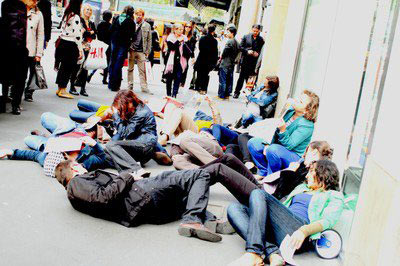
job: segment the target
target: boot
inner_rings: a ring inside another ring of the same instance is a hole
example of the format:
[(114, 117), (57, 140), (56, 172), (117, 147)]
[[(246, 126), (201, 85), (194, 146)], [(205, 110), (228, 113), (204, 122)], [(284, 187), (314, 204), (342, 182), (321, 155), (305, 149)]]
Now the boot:
[(75, 95), (79, 95), (79, 94), (76, 90), (75, 86), (71, 85), (69, 92), (70, 94)]
[(13, 106), (12, 108), (12, 112), (11, 113), (15, 115), (20, 115), (21, 113), (21, 108), (18, 106)]
[(85, 88), (83, 87), (81, 87), (80, 94), (81, 95), (87, 97), (89, 96), (87, 93)]

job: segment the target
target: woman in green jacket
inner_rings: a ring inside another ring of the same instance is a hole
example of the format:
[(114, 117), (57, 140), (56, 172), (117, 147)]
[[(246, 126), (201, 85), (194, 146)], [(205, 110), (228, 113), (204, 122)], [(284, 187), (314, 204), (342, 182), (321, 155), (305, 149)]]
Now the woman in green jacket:
[(271, 265), (284, 265), (284, 261), (279, 252), (279, 247), (286, 235), (290, 235), (290, 244), (296, 249), (307, 250), (310, 246), (311, 240), (318, 239), (322, 231), (333, 227), (339, 219), (344, 207), (343, 194), (337, 191), (339, 182), (339, 172), (336, 166), (333, 162), (326, 160), (321, 160), (314, 163), (310, 168), (309, 172), (306, 177), (308, 184), (301, 184), (295, 188), (283, 204), (274, 197), (263, 190), (255, 190), (251, 193), (248, 207), (237, 203), (232, 203), (228, 208), (228, 218), (231, 224), (242, 238), (246, 240), (246, 253), (232, 265), (263, 265), (262, 255), (268, 258)]

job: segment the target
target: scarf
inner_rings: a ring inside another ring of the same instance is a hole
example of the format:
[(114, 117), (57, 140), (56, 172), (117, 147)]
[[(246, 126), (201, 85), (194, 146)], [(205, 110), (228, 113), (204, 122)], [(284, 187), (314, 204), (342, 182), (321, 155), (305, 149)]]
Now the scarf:
[[(175, 51), (170, 51), (170, 54), (167, 63), (164, 73), (165, 74), (171, 74), (173, 73), (174, 65)], [(185, 41), (186, 42), (187, 41), (187, 37), (184, 35), (182, 35), (183, 37), (184, 42), (182, 43), (179, 46), (179, 51), (181, 56), (180, 59), (180, 63), (182, 68), (182, 72), (184, 72), (186, 70), (187, 64), (187, 60), (183, 55), (183, 46)], [(167, 38), (167, 42), (169, 41), (173, 43), (175, 43), (178, 41), (179, 41), (174, 34), (171, 33)]]

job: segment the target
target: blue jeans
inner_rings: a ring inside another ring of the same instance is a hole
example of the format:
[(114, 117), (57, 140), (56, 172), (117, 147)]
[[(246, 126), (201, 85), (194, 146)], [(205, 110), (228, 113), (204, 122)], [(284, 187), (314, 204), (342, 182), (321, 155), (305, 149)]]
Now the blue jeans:
[(195, 115), (193, 119), (193, 121), (201, 120), (208, 121), (213, 121), (213, 118), (210, 116), (199, 110), (198, 110)]
[(79, 110), (73, 110), (69, 115), (72, 120), (79, 123), (85, 123), (90, 116), (94, 115), (101, 106), (101, 104), (91, 101), (80, 99), (78, 102), (77, 106)]
[[(173, 74), (167, 74), (166, 77), (166, 86), (167, 96), (171, 96), (176, 98), (176, 97), (178, 93), (181, 82), (183, 75), (182, 68), (180, 64), (177, 64), (176, 69)], [(173, 86), (172, 88), (172, 84), (173, 82)]]
[(295, 162), (299, 160), (300, 156), (279, 144), (272, 144), (268, 147), (266, 152), (266, 156), (264, 156), (263, 151), (265, 146), (262, 142), (264, 141), (260, 138), (252, 138), (248, 143), (248, 148), (252, 158), (254, 162), (259, 170), (258, 174), (262, 176), (266, 176), (273, 173), (288, 167), (291, 162)]
[(264, 119), (260, 116), (257, 116), (253, 114), (249, 113), (247, 113), (242, 115), (242, 124), (245, 128), (254, 123), (262, 120)]
[(239, 135), (239, 134), (232, 130), (228, 129), (228, 128), (221, 125), (216, 125), (218, 124), (212, 126), (212, 133), (213, 135), (221, 146), (226, 146), (230, 144), (237, 144), (237, 139)]
[(299, 228), (308, 223), (303, 218), (299, 217), (287, 208), (277, 199), (263, 190), (259, 189), (251, 191), (248, 207), (239, 203), (233, 203), (228, 206), (227, 213), (229, 221), (236, 231), (246, 242), (246, 251), (255, 253), (261, 255), (265, 254), (268, 258), (271, 254), (279, 252), (279, 246), (287, 234), (291, 235)]
[(44, 153), (39, 151), (27, 150), (23, 150), (15, 149), (13, 155), (9, 158), (12, 160), (24, 160), (33, 161), (38, 163), (43, 167), (45, 159), (47, 155), (47, 153)]
[(108, 88), (113, 91), (117, 91), (120, 89), (122, 77), (122, 70), (124, 62), (127, 57), (127, 53), (128, 51), (127, 47), (120, 46), (115, 43), (115, 42), (111, 42), (111, 55), (109, 67), (108, 66), (109, 72), (109, 81)]
[(230, 70), (221, 68), (219, 70), (219, 82), (218, 97), (223, 98), (229, 97), (232, 92), (233, 84), (233, 77), (234, 69)]

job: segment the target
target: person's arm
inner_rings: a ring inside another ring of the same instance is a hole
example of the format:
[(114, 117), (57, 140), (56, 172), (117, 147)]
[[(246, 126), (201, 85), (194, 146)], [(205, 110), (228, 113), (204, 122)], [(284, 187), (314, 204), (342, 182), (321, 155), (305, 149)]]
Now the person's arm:
[(149, 29), (147, 33), (147, 46), (145, 52), (146, 57), (148, 57), (151, 51), (152, 45), (152, 34), (151, 27), (148, 23), (148, 27)]
[(252, 47), (249, 47), (247, 44), (247, 40), (246, 36), (248, 35), (244, 35), (240, 43), (239, 49), (243, 54), (248, 55), (248, 53), (251, 49), (252, 51)]
[[(83, 38), (82, 33), (82, 29), (81, 20), (79, 16), (78, 15), (74, 15), (74, 17), (70, 19), (72, 24), (73, 31), (71, 35), (73, 36), (76, 44), (77, 44), (79, 52), (80, 52), (81, 56), (83, 56), (83, 52), (82, 39)], [(67, 21), (66, 23), (68, 23)]]
[(271, 94), (273, 95), (267, 95), (266, 93), (259, 98), (252, 97), (252, 95), (249, 95), (248, 100), (255, 103), (260, 106), (263, 107), (267, 106), (273, 102), (274, 102), (277, 96), (277, 93)]
[(290, 135), (286, 129), (284, 132), (278, 132), (278, 137), (279, 141), (283, 146), (289, 150), (293, 149), (303, 142), (312, 135), (314, 126), (312, 125), (307, 124), (303, 122), (299, 122), (299, 124), (297, 128)]
[(36, 42), (36, 56), (35, 60), (38, 61), (40, 61), (40, 59), (43, 55), (44, 45), (45, 34), (44, 29), (44, 21), (43, 16), (41, 12), (39, 12), (39, 22), (37, 31)]
[(94, 22), (90, 22), (91, 28), (91, 30), (94, 32), (91, 34), (91, 38), (93, 39), (96, 39), (97, 33), (97, 31), (96, 26)]

